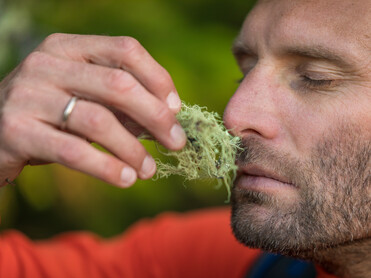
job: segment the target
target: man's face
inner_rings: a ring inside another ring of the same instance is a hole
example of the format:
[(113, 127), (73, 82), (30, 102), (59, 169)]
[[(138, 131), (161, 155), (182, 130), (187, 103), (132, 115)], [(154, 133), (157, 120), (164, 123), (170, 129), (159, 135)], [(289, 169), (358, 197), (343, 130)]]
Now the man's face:
[(245, 150), (239, 157), (240, 172), (233, 189), (232, 224), (236, 237), (246, 245), (286, 254), (303, 256), (311, 250), (344, 244), (371, 236), (371, 35), (371, 1), (323, 0), (304, 1), (276, 0), (272, 1), (260, 1), (245, 21), (239, 37), (234, 45), (234, 53), (245, 78), (227, 106), (224, 117), (226, 126), (243, 139)]

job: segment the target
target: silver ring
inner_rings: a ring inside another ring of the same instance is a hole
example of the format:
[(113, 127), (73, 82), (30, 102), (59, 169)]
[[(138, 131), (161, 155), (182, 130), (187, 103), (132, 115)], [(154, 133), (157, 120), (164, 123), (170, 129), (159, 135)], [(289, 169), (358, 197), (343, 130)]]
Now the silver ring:
[(68, 119), (72, 112), (75, 106), (78, 99), (78, 97), (74, 96), (73, 96), (67, 104), (63, 112), (62, 120), (60, 128), (62, 129), (60, 130), (65, 130), (67, 126), (67, 123)]

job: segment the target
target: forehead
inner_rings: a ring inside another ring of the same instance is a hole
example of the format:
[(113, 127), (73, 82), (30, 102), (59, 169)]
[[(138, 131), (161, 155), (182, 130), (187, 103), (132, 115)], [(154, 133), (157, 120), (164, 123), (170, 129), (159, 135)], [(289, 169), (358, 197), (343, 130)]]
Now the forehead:
[(260, 0), (246, 19), (241, 32), (241, 37), (252, 47), (257, 46), (258, 44), (270, 47), (278, 47), (282, 44), (292, 43), (325, 45), (330, 47), (347, 49), (349, 51), (361, 52), (368, 57), (371, 50), (371, 0), (361, 0), (357, 1), (341, 0)]

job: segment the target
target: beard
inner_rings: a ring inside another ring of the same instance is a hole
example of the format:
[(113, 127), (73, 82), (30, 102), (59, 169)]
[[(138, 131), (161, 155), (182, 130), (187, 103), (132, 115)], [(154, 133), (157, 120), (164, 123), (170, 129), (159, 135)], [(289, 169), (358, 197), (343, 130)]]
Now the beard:
[(243, 150), (237, 158), (239, 165), (258, 164), (286, 178), (294, 185), (298, 196), (294, 201), (288, 202), (277, 196), (258, 191), (254, 191), (235, 185), (232, 190), (232, 224), (233, 233), (240, 242), (252, 248), (260, 248), (267, 251), (307, 259), (313, 257), (314, 252), (350, 243), (370, 236), (371, 224), (371, 149), (370, 138), (360, 138), (362, 133), (353, 126), (342, 125), (335, 130), (329, 130), (312, 151), (311, 157), (306, 160), (301, 160), (284, 153), (275, 151), (263, 144), (259, 138), (253, 136), (243, 140)]

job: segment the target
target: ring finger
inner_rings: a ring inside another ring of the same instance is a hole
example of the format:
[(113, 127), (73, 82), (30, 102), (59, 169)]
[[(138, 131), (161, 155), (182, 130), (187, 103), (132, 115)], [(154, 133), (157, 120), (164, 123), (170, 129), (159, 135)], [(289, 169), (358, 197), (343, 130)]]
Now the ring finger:
[[(66, 129), (72, 133), (100, 144), (121, 160), (125, 162), (135, 169), (141, 179), (148, 179), (154, 175), (156, 168), (155, 162), (135, 136), (125, 129), (113, 114), (113, 113), (106, 108), (96, 103), (79, 99), (68, 118), (66, 125)], [(37, 118), (56, 127), (61, 125), (63, 111), (72, 96), (55, 88), (53, 93), (37, 91), (34, 92), (34, 97), (38, 97), (38, 110)]]

